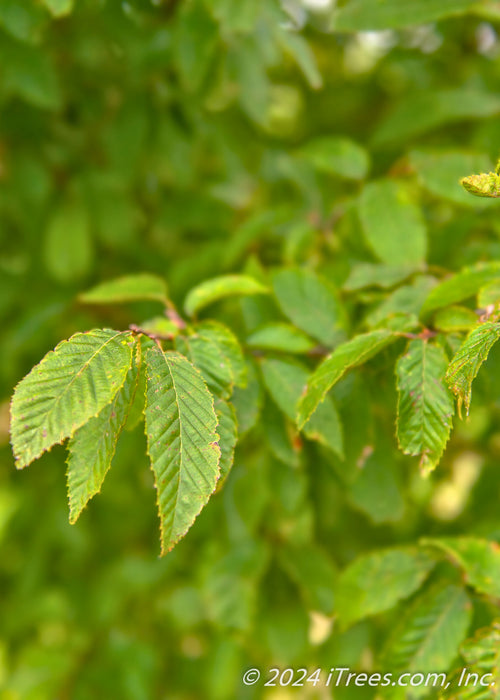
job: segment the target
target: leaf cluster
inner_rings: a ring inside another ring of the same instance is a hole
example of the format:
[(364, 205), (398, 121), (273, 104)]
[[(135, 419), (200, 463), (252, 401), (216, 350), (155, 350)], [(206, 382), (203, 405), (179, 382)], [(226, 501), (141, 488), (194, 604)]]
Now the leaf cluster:
[[(498, 41), (500, 15), (494, 3), (465, 0), (347, 0), (319, 8), (298, 0), (189, 0), (185, 2), (30, 0), (0, 3), (0, 185), (0, 287), (1, 408), (0, 536), (6, 551), (1, 563), (0, 695), (31, 700), (90, 697), (231, 699), (238, 696), (245, 668), (349, 666), (354, 670), (449, 674), (449, 688), (334, 688), (340, 698), (497, 697), (498, 679), (499, 523), (498, 519), (500, 264), (496, 162), (499, 142)], [(497, 686), (458, 686), (462, 664), (471, 673), (490, 673)], [(15, 473), (7, 443), (8, 397), (17, 381), (11, 404), (10, 438), (18, 468), (40, 462), (28, 475)], [(66, 442), (70, 527), (65, 513), (60, 445)], [(163, 558), (157, 560), (156, 498)]]

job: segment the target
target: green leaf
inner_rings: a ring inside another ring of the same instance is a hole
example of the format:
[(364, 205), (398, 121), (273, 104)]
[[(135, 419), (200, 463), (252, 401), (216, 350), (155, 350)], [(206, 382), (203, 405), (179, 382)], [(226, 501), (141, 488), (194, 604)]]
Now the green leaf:
[[(296, 407), (307, 381), (308, 373), (306, 368), (294, 361), (269, 358), (261, 360), (260, 364), (265, 384), (271, 396), (276, 404), (285, 415), (293, 421), (296, 415)], [(339, 457), (343, 458), (343, 435), (339, 416), (332, 398), (328, 398), (305, 424), (302, 429), (307, 438), (318, 441), (326, 447), (332, 449)]]
[(335, 404), (332, 397), (327, 397), (325, 401), (319, 405), (317, 409), (305, 424), (302, 429), (306, 437), (311, 440), (317, 441), (325, 447), (331, 449), (340, 459), (344, 459), (344, 441), (342, 424)]
[[(137, 360), (138, 370), (137, 385), (132, 403), (124, 427), (126, 431), (132, 431), (144, 420), (144, 416), (146, 397), (146, 378), (144, 364), (140, 358)], [(140, 351), (141, 355), (146, 348), (141, 347)], [(143, 345), (144, 343), (144, 336), (139, 342)]]
[(305, 546), (290, 544), (283, 547), (279, 552), (279, 558), (283, 567), (297, 585), (309, 609), (322, 612), (326, 615), (332, 615), (334, 611), (334, 584), (337, 577), (336, 569), (332, 560), (325, 551), (316, 545), (309, 544)]
[(364, 31), (388, 29), (393, 29), (418, 24), (430, 23), (447, 16), (465, 13), (476, 4), (476, 0), (442, 0), (438, 4), (433, 0), (350, 0), (346, 5), (334, 11), (332, 19), (332, 28), (336, 31)]
[(158, 338), (171, 340), (181, 333), (181, 329), (178, 324), (164, 316), (156, 316), (152, 318), (141, 322), (140, 326), (137, 326), (138, 332), (143, 331), (149, 335)]
[(223, 324), (213, 321), (206, 321), (195, 326), (192, 335), (186, 336), (179, 336), (175, 339), (176, 349), (185, 354), (201, 372), (210, 389), (218, 395), (227, 398), (231, 395), (234, 386), (244, 386), (246, 382), (246, 365), (242, 351), (236, 336)]
[(246, 343), (250, 347), (294, 353), (306, 353), (315, 347), (316, 343), (314, 342), (304, 333), (290, 324), (278, 322), (280, 323), (270, 323), (259, 328), (248, 337)]
[(221, 453), (218, 443), (217, 419), (212, 398), (200, 374), (187, 359), (174, 352), (163, 352), (159, 347), (151, 347), (146, 352), (147, 397), (145, 414), (148, 451), (155, 476), (155, 482), (161, 527), (161, 538), (162, 554), (170, 550), (183, 537), (214, 491), (220, 472), (219, 464)]
[(168, 299), (167, 286), (163, 279), (154, 275), (148, 274), (138, 274), (121, 277), (110, 281), (104, 282), (79, 295), (79, 300), (84, 303), (91, 304), (110, 304), (152, 300), (166, 304)]
[(500, 684), (500, 621), (496, 620), (490, 627), (481, 629), (473, 638), (465, 641), (461, 647), (461, 654), (465, 661), (465, 665), (456, 671), (449, 683), (449, 687), (439, 696), (441, 700), (498, 700)]
[(49, 222), (45, 235), (43, 254), (46, 268), (53, 278), (59, 282), (68, 284), (85, 276), (90, 270), (93, 260), (93, 245), (87, 211), (83, 204), (77, 201), (68, 201), (58, 208)]
[[(294, 465), (290, 463), (271, 463), (268, 485), (276, 508), (283, 514), (296, 517), (296, 522), (288, 522), (291, 527), (288, 531), (282, 530), (283, 540), (297, 543), (307, 544), (311, 543), (311, 532), (308, 536), (304, 530), (304, 526), (309, 531), (311, 523), (303, 522), (310, 520), (310, 507), (307, 501), (307, 493), (308, 485), (304, 469), (293, 469)], [(275, 519), (276, 511), (270, 515), (269, 525)]]
[(278, 32), (277, 38), (283, 48), (295, 61), (312, 89), (318, 90), (323, 86), (323, 82), (321, 74), (318, 68), (315, 56), (308, 42), (301, 35), (286, 29)]
[[(98, 239), (105, 248), (115, 251), (126, 251), (138, 245), (137, 236), (141, 220), (141, 212), (138, 208), (132, 192), (128, 191), (126, 182), (123, 182), (121, 188), (109, 184), (104, 175), (100, 178), (95, 176), (90, 178), (86, 182), (91, 192), (89, 207), (92, 213), (92, 219)], [(120, 126), (119, 132), (129, 130), (136, 139), (141, 126), (141, 115), (134, 117), (129, 117), (131, 123), (126, 130), (125, 124)], [(123, 157), (123, 150), (116, 158)], [(118, 140), (120, 136), (116, 134), (114, 139)], [(127, 141), (127, 134), (121, 137)], [(114, 147), (110, 145), (110, 151)]]
[(262, 541), (255, 541), (247, 539), (231, 549), (216, 557), (202, 568), (202, 585), (203, 597), (210, 620), (214, 622), (224, 630), (248, 631), (252, 624), (257, 610), (259, 594), (259, 583), (268, 565), (269, 553), (267, 545)]
[(69, 14), (73, 11), (74, 4), (74, 0), (42, 0), (45, 6), (53, 16), (57, 18), (65, 16)]
[(381, 329), (357, 336), (341, 345), (318, 366), (308, 380), (306, 390), (303, 394), (299, 403), (297, 421), (301, 429), (318, 406), (324, 399), (328, 391), (340, 380), (349, 369), (361, 365), (397, 339), (398, 335), (389, 330)]
[[(2, 91), (8, 95), (12, 94), (17, 96), (30, 105), (45, 110), (58, 110), (63, 102), (57, 74), (49, 54), (36, 47), (16, 42), (3, 34), (0, 46), (0, 60), (2, 64)], [(15, 3), (18, 10), (22, 8), (19, 3)]]
[[(233, 46), (233, 52), (229, 52), (229, 58), (233, 66), (236, 82), (239, 87), (238, 97), (241, 108), (247, 117), (261, 127), (268, 126), (271, 97), (271, 85), (268, 77), (264, 58), (261, 54), (259, 42), (256, 42), (254, 37), (241, 37), (238, 42), (237, 48)], [(229, 264), (240, 243), (236, 240), (229, 246), (226, 252), (226, 259)]]
[(334, 287), (321, 277), (312, 271), (298, 268), (281, 270), (273, 275), (273, 288), (279, 305), (284, 314), (300, 329), (326, 345), (331, 346), (343, 338), (346, 321), (344, 311), (340, 303)]
[[(286, 223), (290, 218), (290, 205), (283, 205), (260, 209), (245, 219), (240, 225), (236, 227), (222, 252), (222, 262), (224, 269), (233, 268), (238, 261), (243, 258), (248, 251), (261, 243), (263, 238), (268, 235), (269, 231), (274, 231), (277, 227)], [(255, 265), (255, 258), (250, 258), (251, 267), (262, 269), (260, 264)], [(258, 272), (247, 270), (247, 274), (256, 277)]]
[[(46, 19), (46, 14), (40, 6), (33, 1), (20, 3), (15, 0), (3, 0), (0, 4), (0, 24), (7, 33), (19, 40), (23, 42), (36, 43), (40, 38), (41, 31), (44, 27)], [(8, 37), (2, 36), (2, 43), (8, 41)], [(22, 47), (26, 48), (29, 56), (30, 46)]]
[(261, 426), (269, 447), (274, 456), (281, 462), (288, 467), (298, 467), (300, 462), (299, 457), (300, 444), (298, 446), (296, 438), (298, 434), (295, 427), (276, 406), (274, 402), (266, 400), (263, 406), (261, 416)]
[(207, 0), (206, 4), (223, 27), (224, 31), (238, 33), (249, 33), (253, 30), (261, 9), (261, 0), (241, 0), (237, 4), (230, 0)]
[(317, 231), (314, 222), (305, 220), (297, 220), (287, 227), (286, 238), (283, 243), (283, 248), (282, 257), (284, 265), (299, 265), (305, 259), (307, 259), (317, 242)]
[(433, 326), (439, 330), (448, 333), (455, 333), (461, 331), (470, 331), (473, 327), (477, 326), (478, 318), (474, 311), (466, 307), (454, 305), (446, 308), (439, 309), (435, 315), (433, 321)]
[(500, 322), (485, 322), (471, 332), (462, 344), (452, 359), (447, 371), (445, 379), (453, 392), (458, 398), (459, 412), (463, 402), (465, 404), (466, 414), (469, 415), (472, 383), (484, 361), (485, 362), (492, 347), (500, 337)]
[(296, 599), (286, 599), (286, 592), (283, 602), (279, 599), (278, 605), (271, 601), (264, 609), (261, 615), (257, 629), (257, 637), (261, 639), (271, 658), (276, 659), (277, 667), (284, 667), (288, 662), (292, 664), (292, 668), (298, 668), (301, 664), (300, 659), (304, 659), (309, 649), (308, 632), (310, 628), (310, 619), (303, 608), (295, 603)]
[(457, 538), (422, 539), (420, 544), (439, 549), (454, 561), (458, 566), (464, 570), (466, 583), (478, 592), (494, 598), (500, 598), (500, 546), (495, 542), (472, 537), (455, 537)]
[(430, 89), (409, 91), (404, 99), (391, 110), (389, 114), (376, 130), (373, 141), (374, 145), (379, 146), (395, 143), (406, 143), (419, 135), (444, 124), (458, 122), (470, 119), (493, 116), (500, 113), (500, 99), (497, 94), (466, 88), (454, 88), (436, 91)]
[[(95, 215), (101, 235), (109, 244), (118, 239), (116, 227), (128, 209), (131, 220), (122, 232), (123, 237), (128, 237), (134, 223), (130, 205), (134, 198), (134, 194), (129, 191), (129, 183), (134, 181), (134, 170), (140, 168), (139, 160), (146, 143), (150, 122), (145, 101), (138, 95), (134, 97), (125, 96), (113, 119), (104, 127), (101, 133), (102, 145), (105, 149), (106, 157), (110, 166), (121, 174), (115, 183), (110, 178), (94, 176), (89, 184), (94, 191), (94, 201), (91, 208), (96, 208)], [(110, 209), (118, 197), (122, 200), (115, 208), (116, 219), (112, 223)], [(111, 231), (104, 231), (103, 226), (111, 226)], [(128, 200), (128, 205), (122, 203), (124, 199)], [(104, 197), (108, 200), (105, 204)]]
[(495, 620), (491, 626), (479, 630), (475, 636), (471, 639), (466, 640), (461, 647), (461, 653), (468, 665), (477, 664), (480, 668), (484, 668), (484, 662), (495, 661), (495, 669), (490, 666), (491, 670), (495, 670), (495, 677), (500, 680), (500, 620)]
[(336, 605), (339, 621), (344, 628), (363, 618), (383, 612), (392, 608), (401, 600), (407, 598), (419, 588), (427, 577), (434, 564), (434, 559), (412, 547), (383, 550), (359, 557), (342, 572), (335, 587)]
[(360, 180), (366, 177), (369, 167), (369, 157), (366, 150), (352, 140), (342, 137), (321, 137), (308, 142), (298, 150), (298, 155), (320, 172), (332, 175), (337, 175), (349, 179)]
[(68, 443), (69, 456), (67, 461), (68, 467), (67, 476), (70, 513), (69, 521), (74, 524), (90, 499), (101, 490), (102, 483), (111, 465), (119, 436), (127, 420), (137, 390), (138, 372), (136, 368), (132, 366), (122, 387), (117, 393), (111, 403), (104, 407), (98, 415), (92, 418), (78, 429)]
[(351, 270), (348, 278), (342, 287), (346, 291), (352, 292), (371, 287), (379, 287), (383, 289), (388, 289), (401, 283), (415, 272), (416, 268), (412, 266), (396, 266), (368, 263), (357, 263)]
[(423, 305), (421, 311), (421, 318), (425, 317), (437, 309), (460, 302), (475, 295), (484, 286), (490, 282), (497, 280), (500, 274), (500, 261), (494, 261), (489, 263), (479, 264), (473, 267), (466, 268), (438, 284), (430, 293)]
[(468, 172), (482, 172), (488, 170), (490, 166), (490, 161), (487, 155), (471, 153), (463, 151), (447, 151), (441, 152), (433, 150), (425, 151), (416, 149), (409, 154), (411, 164), (416, 171), (423, 186), (434, 195), (459, 205), (476, 207), (489, 201), (485, 199), (479, 200), (470, 196), (459, 184), (460, 179)]
[(215, 399), (214, 407), (218, 421), (217, 429), (219, 436), (219, 443), (221, 454), (219, 466), (220, 468), (220, 477), (217, 484), (217, 490), (222, 486), (230, 471), (234, 460), (234, 452), (238, 435), (238, 427), (235, 409), (231, 404), (220, 398)]
[[(391, 669), (413, 673), (439, 672), (447, 670), (457, 655), (460, 645), (464, 639), (471, 621), (472, 605), (463, 587), (438, 581), (415, 599), (407, 610), (403, 611), (384, 656), (384, 664)], [(435, 684), (439, 684), (438, 678)]]
[(107, 329), (75, 334), (68, 340), (62, 342), (52, 351), (47, 354), (16, 387), (11, 406), (11, 438), (17, 468), (25, 467), (54, 445), (61, 443), (91, 418), (97, 416), (106, 405), (110, 403), (124, 383), (132, 361), (132, 351), (130, 335)]
[(496, 308), (500, 302), (500, 281), (498, 280), (490, 283), (481, 288), (478, 293), (477, 302), (479, 308), (485, 308), (493, 304)]
[(454, 406), (451, 394), (443, 380), (448, 362), (445, 352), (440, 346), (434, 345), (425, 340), (417, 339), (409, 343), (407, 351), (397, 362), (396, 369), (398, 396), (397, 436), (399, 445), (404, 454), (420, 457), (420, 466), (426, 472), (432, 470), (438, 464), (450, 435)]
[(392, 266), (410, 266), (424, 262), (427, 254), (427, 237), (426, 226), (420, 208), (413, 202), (407, 189), (398, 182), (387, 179), (369, 183), (364, 187), (359, 200), (359, 213), (365, 238), (372, 251), (382, 262)]
[(414, 280), (412, 284), (402, 286), (392, 292), (386, 294), (380, 304), (370, 311), (364, 319), (364, 323), (370, 328), (378, 326), (388, 327), (395, 317), (405, 316), (416, 324), (418, 324), (418, 315), (422, 306), (429, 292), (433, 285), (433, 278), (426, 276), (420, 276)]
[(304, 387), (306, 383), (308, 374), (307, 369), (296, 361), (283, 359), (271, 358), (262, 358), (259, 362), (265, 385), (274, 401), (283, 413), (293, 421), (295, 419), (296, 411), (295, 407)]
[(218, 42), (218, 26), (201, 2), (186, 2), (181, 6), (175, 26), (176, 30), (173, 43), (174, 47), (176, 64), (183, 84), (187, 91), (196, 91), (204, 79), (210, 66)]
[(191, 290), (187, 296), (184, 303), (184, 310), (189, 316), (193, 316), (197, 312), (206, 306), (214, 302), (224, 298), (244, 295), (267, 294), (269, 290), (262, 284), (251, 277), (244, 275), (224, 275), (203, 282)]
[(349, 496), (352, 503), (372, 520), (376, 524), (400, 521), (405, 511), (405, 503), (400, 485), (397, 476), (392, 454), (382, 450), (377, 449), (364, 460), (355, 481), (350, 485)]
[(231, 400), (236, 412), (239, 434), (241, 435), (247, 432), (256, 425), (262, 408), (262, 389), (255, 366), (253, 361), (247, 361), (247, 383), (245, 387), (235, 387), (233, 393)]

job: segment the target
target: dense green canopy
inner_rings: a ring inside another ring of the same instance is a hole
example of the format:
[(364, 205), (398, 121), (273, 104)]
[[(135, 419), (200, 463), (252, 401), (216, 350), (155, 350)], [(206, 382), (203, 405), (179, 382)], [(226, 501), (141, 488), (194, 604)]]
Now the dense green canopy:
[[(500, 151), (500, 8), (484, 0), (0, 0), (0, 401), (0, 697), (9, 700), (71, 699), (171, 700), (293, 697), (402, 700), (438, 694), (415, 676), (414, 690), (394, 684), (401, 674), (448, 673), (444, 697), (494, 699), (496, 686), (458, 688), (453, 671), (466, 666), (500, 683), (499, 619), (500, 581), (500, 342), (500, 222), (494, 166)], [(357, 673), (392, 673), (391, 679), (335, 687), (328, 673), (343, 666)], [(261, 670), (261, 680), (247, 688), (241, 678), (251, 667)], [(460, 186), (460, 178), (479, 185), (478, 198)], [(11, 438), (8, 406), (15, 385)], [(68, 437), (69, 459), (58, 445)]]

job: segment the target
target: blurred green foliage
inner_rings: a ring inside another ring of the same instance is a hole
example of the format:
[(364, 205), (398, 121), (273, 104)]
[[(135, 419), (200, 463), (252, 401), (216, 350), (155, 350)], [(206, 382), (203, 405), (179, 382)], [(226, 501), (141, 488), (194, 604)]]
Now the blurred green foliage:
[[(500, 13), (496, 2), (460, 0), (349, 0), (337, 3), (266, 0), (0, 0), (0, 316), (1, 447), (0, 494), (0, 698), (7, 700), (118, 698), (125, 700), (332, 697), (334, 689), (244, 687), (241, 678), (247, 668), (293, 667), (432, 672), (481, 663), (485, 654), (498, 675), (499, 662), (488, 649), (498, 643), (499, 558), (500, 348), (495, 345), (475, 381), (469, 420), (458, 420), (440, 466), (424, 479), (415, 458), (398, 453), (394, 429), (397, 401), (394, 366), (405, 351), (404, 337), (384, 346), (375, 360), (345, 375), (330, 392), (330, 419), (299, 435), (292, 419), (301, 384), (323, 356), (349, 338), (384, 328), (399, 332), (424, 320), (450, 359), (472, 326), (476, 309), (499, 301), (500, 229), (496, 202), (472, 197), (460, 188), (459, 177), (491, 170), (500, 145)], [(74, 526), (69, 525), (62, 448), (56, 448), (26, 472), (16, 472), (8, 441), (8, 402), (14, 386), (49, 349), (75, 332), (102, 327), (123, 329), (162, 313), (157, 299), (94, 307), (77, 296), (93, 285), (134, 273), (153, 273), (167, 280), (169, 296), (179, 310), (193, 286), (221, 275), (246, 274), (273, 292), (269, 295), (216, 297), (199, 315), (228, 324), (246, 349), (249, 385), (233, 393), (241, 433), (231, 473), (179, 545), (159, 560), (158, 521), (143, 429), (124, 432), (102, 491)], [(335, 687), (334, 698), (422, 697), (426, 689)]]

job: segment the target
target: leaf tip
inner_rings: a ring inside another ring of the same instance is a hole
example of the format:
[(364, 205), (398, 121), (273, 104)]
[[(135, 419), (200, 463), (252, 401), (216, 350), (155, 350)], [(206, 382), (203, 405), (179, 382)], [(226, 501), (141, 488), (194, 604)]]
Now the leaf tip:
[(500, 197), (500, 176), (497, 172), (493, 173), (474, 174), (460, 179), (460, 183), (465, 190), (474, 196), (496, 198)]

